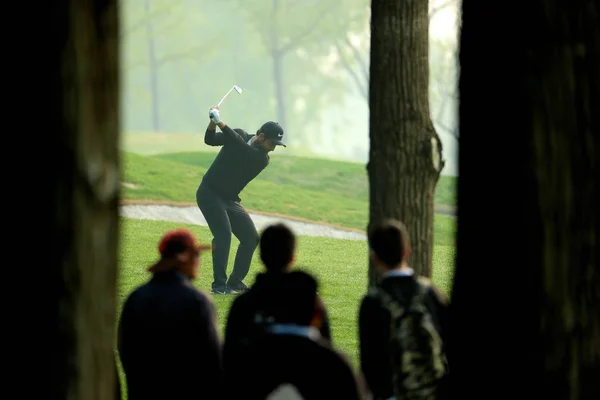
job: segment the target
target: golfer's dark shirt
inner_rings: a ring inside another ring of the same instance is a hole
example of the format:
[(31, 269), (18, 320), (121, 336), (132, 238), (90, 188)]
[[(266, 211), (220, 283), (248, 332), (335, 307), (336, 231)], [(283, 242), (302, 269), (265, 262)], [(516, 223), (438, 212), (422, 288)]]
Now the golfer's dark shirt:
[(269, 163), (269, 157), (266, 152), (249, 145), (248, 141), (255, 135), (242, 134), (235, 131), (225, 125), (220, 133), (215, 130), (207, 130), (205, 134), (205, 144), (213, 146), (223, 146), (215, 159), (203, 177), (203, 183), (208, 185), (210, 189), (226, 200), (240, 201), (239, 194)]
[(215, 309), (209, 297), (196, 289), (187, 278), (176, 272), (162, 272), (154, 275), (150, 281), (136, 289), (126, 300), (120, 319), (118, 340), (119, 354), (126, 377), (128, 400), (167, 399), (177, 400), (190, 399), (215, 399), (220, 397), (222, 374), (220, 344), (215, 322)]

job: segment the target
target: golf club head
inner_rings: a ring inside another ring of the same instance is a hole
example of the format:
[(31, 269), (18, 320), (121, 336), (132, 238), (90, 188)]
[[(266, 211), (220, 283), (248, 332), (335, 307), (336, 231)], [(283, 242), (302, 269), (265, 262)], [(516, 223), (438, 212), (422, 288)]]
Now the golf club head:
[(236, 85), (234, 85), (225, 95), (219, 102), (216, 106), (220, 106), (223, 102), (234, 89), (238, 94), (242, 94), (242, 88)]

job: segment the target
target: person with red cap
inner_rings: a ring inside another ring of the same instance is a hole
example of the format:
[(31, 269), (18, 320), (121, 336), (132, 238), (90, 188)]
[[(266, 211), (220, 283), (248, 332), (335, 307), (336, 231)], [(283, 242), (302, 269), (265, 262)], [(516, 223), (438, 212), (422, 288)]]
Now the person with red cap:
[(223, 377), (221, 355), (221, 345), (217, 328), (215, 307), (211, 298), (193, 285), (191, 281), (199, 276), (200, 253), (213, 249), (211, 245), (198, 244), (193, 233), (183, 228), (167, 232), (162, 238), (158, 247), (160, 259), (146, 270), (153, 274), (150, 280), (133, 291), (126, 300), (120, 318), (118, 330), (118, 345), (120, 359), (125, 373), (129, 400), (160, 398), (177, 399), (211, 399), (219, 397), (220, 383)]

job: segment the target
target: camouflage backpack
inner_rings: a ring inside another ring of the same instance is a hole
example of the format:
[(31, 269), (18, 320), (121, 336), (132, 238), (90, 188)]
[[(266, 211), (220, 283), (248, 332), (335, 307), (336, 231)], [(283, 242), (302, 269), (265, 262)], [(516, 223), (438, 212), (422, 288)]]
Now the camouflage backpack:
[(391, 330), (389, 347), (394, 371), (394, 386), (396, 399), (425, 399), (434, 398), (438, 380), (446, 373), (446, 359), (441, 338), (433, 322), (431, 314), (426, 306), (427, 294), (430, 284), (426, 278), (416, 278), (416, 290), (406, 308), (383, 290), (376, 289), (376, 295), (381, 301), (382, 305), (388, 309), (391, 315)]

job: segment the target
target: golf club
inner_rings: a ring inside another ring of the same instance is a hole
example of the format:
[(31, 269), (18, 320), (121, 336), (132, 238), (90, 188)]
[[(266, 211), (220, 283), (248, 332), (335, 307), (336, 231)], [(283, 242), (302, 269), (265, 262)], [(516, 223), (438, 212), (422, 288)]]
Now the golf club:
[(234, 85), (224, 96), (219, 102), (216, 106), (220, 106), (222, 103), (233, 90), (235, 90), (238, 94), (242, 94), (242, 88), (236, 85)]

